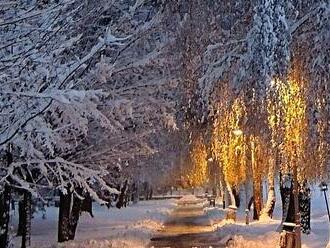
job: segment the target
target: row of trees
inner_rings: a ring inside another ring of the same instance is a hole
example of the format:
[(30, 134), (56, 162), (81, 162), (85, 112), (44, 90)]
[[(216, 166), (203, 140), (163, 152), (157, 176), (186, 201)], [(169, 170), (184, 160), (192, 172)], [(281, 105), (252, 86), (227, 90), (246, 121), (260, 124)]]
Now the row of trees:
[[(235, 193), (244, 186), (248, 207), (251, 196), (254, 203), (254, 218), (271, 217), (275, 201), (275, 181), (279, 181), (283, 207), (283, 221), (297, 222), (294, 209), (305, 209), (309, 204), (309, 185), (322, 180), (328, 180), (330, 128), (329, 118), (330, 110), (329, 68), (327, 58), (329, 51), (327, 45), (329, 21), (327, 17), (330, 7), (327, 1), (302, 1), (258, 0), (256, 1), (224, 1), (213, 3), (198, 1), (188, 5), (184, 0), (177, 8), (185, 13), (176, 32), (180, 34), (174, 45), (181, 46), (182, 69), (180, 89), (184, 96), (181, 101), (184, 107), (180, 116), (183, 129), (181, 133), (183, 140), (188, 140), (188, 151), (183, 150), (182, 156), (188, 161), (180, 163), (188, 170), (192, 170), (186, 177), (186, 182), (194, 175), (198, 175), (191, 184), (198, 185), (210, 179), (203, 173), (206, 161), (210, 170), (216, 172), (222, 182), (223, 190), (230, 195), (230, 204), (237, 205)], [(262, 183), (265, 178), (268, 185), (268, 195), (264, 206), (262, 196)], [(302, 224), (304, 232), (309, 232), (308, 221), (303, 219)], [(293, 196), (293, 191), (299, 191), (299, 204)], [(194, 159), (205, 153), (201, 162)]]

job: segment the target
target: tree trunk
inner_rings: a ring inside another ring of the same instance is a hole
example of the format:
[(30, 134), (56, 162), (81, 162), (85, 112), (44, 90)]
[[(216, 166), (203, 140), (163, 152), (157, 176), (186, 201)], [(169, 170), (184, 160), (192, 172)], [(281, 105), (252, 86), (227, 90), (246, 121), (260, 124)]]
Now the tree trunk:
[(302, 232), (306, 234), (310, 234), (311, 228), (310, 222), (311, 206), (311, 197), (310, 188), (308, 187), (306, 182), (305, 182), (300, 186), (299, 195), (299, 208), (301, 216), (301, 226)]
[(232, 186), (232, 189), (235, 200), (236, 207), (239, 208), (240, 206), (240, 199), (239, 190), (238, 188), (234, 186), (233, 188)]
[[(69, 240), (74, 240), (77, 227), (81, 211), (82, 204), (82, 200), (77, 196), (73, 194), (73, 201), (71, 213), (69, 217), (69, 232), (68, 236)], [(78, 194), (82, 195), (82, 190), (79, 190)], [(77, 189), (76, 190), (77, 192)]]
[(151, 185), (150, 184), (149, 191), (149, 200), (151, 200), (153, 195), (153, 189)]
[(224, 210), (226, 207), (226, 197), (227, 197), (225, 184), (224, 180), (221, 175), (221, 172), (220, 175), (220, 183), (221, 191), (220, 189), (222, 201), (223, 207)]
[(253, 184), (251, 180), (249, 179), (248, 178), (244, 184), (245, 190), (245, 209), (249, 209), (250, 211), (250, 207), (252, 207), (248, 205), (251, 204), (253, 204), (253, 199), (251, 202), (251, 198), (253, 198)]
[(87, 193), (85, 196), (84, 200), (82, 201), (81, 212), (88, 212), (92, 218), (94, 217), (93, 212), (93, 204), (92, 206), (93, 201), (90, 195)]
[[(253, 203), (254, 202), (253, 197), (253, 176), (252, 159), (252, 155), (251, 150), (248, 150), (246, 156), (247, 164), (246, 162), (247, 167), (246, 174), (247, 172), (246, 179), (246, 180), (244, 184), (245, 190), (245, 209), (247, 209), (250, 211), (251, 206)], [(247, 142), (250, 143), (250, 138), (248, 138)], [(251, 146), (248, 146), (248, 149), (251, 149)]]
[[(8, 236), (9, 226), (10, 212), (11, 192), (9, 185), (5, 184), (3, 188), (0, 188), (0, 247), (3, 248), (7, 248), (9, 244), (8, 241), (9, 240)], [(11, 166), (10, 165), (13, 161), (13, 154), (12, 156), (10, 145), (9, 147), (6, 151), (6, 153), (5, 158), (7, 163), (7, 167)]]
[(70, 238), (70, 222), (70, 218), (72, 194), (68, 189), (66, 195), (61, 192), (60, 193), (59, 213), (58, 230), (58, 242), (64, 242), (69, 240)]
[[(92, 208), (92, 200), (88, 193), (84, 196), (82, 188), (76, 188), (76, 193), (69, 192), (69, 189), (67, 194), (60, 193), (60, 203), (58, 229), (58, 242), (64, 242), (70, 240), (74, 240), (81, 212), (86, 211), (90, 213), (91, 217), (93, 217)], [(85, 197), (85, 199), (81, 199), (81, 197)], [(80, 194), (78, 195), (75, 194)]]
[[(290, 208), (290, 205), (293, 206), (293, 193), (292, 195), (293, 187), (292, 178), (291, 174), (282, 175), (281, 171), (280, 173), (280, 191), (282, 206), (282, 220), (279, 229), (282, 229), (283, 222), (290, 220), (290, 222), (294, 222), (294, 208), (292, 207)], [(286, 217), (290, 216), (289, 217), (289, 218)], [(291, 208), (290, 212), (289, 211)]]
[(139, 183), (137, 182), (135, 183), (134, 183), (132, 187), (133, 187), (132, 200), (134, 205), (135, 204), (139, 201)]
[(275, 160), (271, 159), (270, 164), (268, 175), (268, 193), (266, 205), (264, 209), (262, 211), (262, 218), (272, 218), (275, 205), (276, 202), (275, 193), (274, 177), (275, 171)]
[(4, 188), (0, 194), (0, 247), (5, 248), (9, 247), (8, 246), (8, 234), (9, 227), (10, 207), (10, 202), (11, 196), (10, 187), (7, 185), (5, 185)]
[(293, 188), (291, 188), (289, 199), (289, 204), (286, 217), (285, 220), (285, 222), (295, 223), (295, 206), (294, 201)]
[(19, 219), (17, 232), (17, 236), (22, 236), (24, 227), (24, 205), (23, 200), (20, 200), (18, 203), (18, 211)]
[(23, 248), (30, 247), (30, 243), (31, 239), (30, 240), (31, 230), (31, 225), (32, 209), (31, 205), (32, 199), (31, 193), (26, 191), (24, 192), (23, 201), (23, 212), (22, 216), (23, 218), (22, 223), (22, 241), (21, 248)]
[(236, 207), (236, 203), (235, 198), (230, 185), (229, 184), (225, 179), (225, 177), (222, 168), (220, 168), (219, 171), (220, 180), (223, 190), (223, 209), (225, 209), (225, 205), (227, 201), (227, 206), (231, 205)]
[(253, 176), (253, 194), (254, 204), (253, 202), (254, 208), (253, 219), (255, 220), (259, 220), (262, 208), (262, 182), (261, 173), (259, 170), (258, 161), (256, 161), (255, 154), (255, 145), (253, 140), (252, 138), (250, 142), (251, 146), (251, 165)]
[(226, 182), (227, 191), (229, 195), (230, 199), (230, 205), (236, 207), (237, 207), (236, 202), (235, 195), (233, 193), (231, 186), (230, 187), (229, 183)]
[(254, 208), (253, 219), (258, 221), (261, 213), (262, 207), (262, 185), (261, 178), (257, 178), (259, 177), (255, 178), (253, 185), (253, 197), (254, 201), (253, 206), (254, 204), (253, 210)]
[[(128, 180), (126, 180), (121, 190), (121, 192), (118, 198), (118, 200), (116, 204), (116, 207), (120, 209), (124, 204), (124, 202), (126, 191), (128, 184)], [(145, 194), (147, 193), (145, 192), (144, 192)]]

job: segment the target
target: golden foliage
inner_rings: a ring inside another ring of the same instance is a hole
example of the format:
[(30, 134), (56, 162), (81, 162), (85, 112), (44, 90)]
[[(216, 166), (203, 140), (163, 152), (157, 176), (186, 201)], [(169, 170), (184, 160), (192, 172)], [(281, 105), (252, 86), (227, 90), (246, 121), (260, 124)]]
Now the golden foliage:
[(267, 99), (268, 121), (271, 131), (273, 148), (279, 149), (281, 157), (281, 169), (285, 172), (292, 172), (293, 167), (297, 165), (300, 180), (306, 179), (307, 175), (308, 165), (304, 162), (306, 158), (306, 153), (308, 141), (308, 131), (309, 131), (307, 110), (306, 92), (307, 84), (297, 70), (292, 70), (287, 80), (283, 81), (276, 79), (272, 82), (272, 87)]
[(189, 168), (186, 174), (187, 180), (190, 186), (192, 186), (196, 187), (201, 186), (206, 182), (207, 178), (207, 151), (202, 137), (198, 136), (193, 140), (191, 148), (189, 155), (189, 160), (191, 164), (188, 168)]
[(241, 182), (245, 180), (246, 172), (246, 166), (245, 151), (246, 153), (245, 139), (244, 135), (235, 135), (234, 132), (236, 130), (240, 130), (239, 121), (244, 117), (245, 109), (244, 103), (240, 99), (236, 99), (233, 105), (228, 111), (224, 112), (223, 116), (219, 117), (215, 123), (212, 138), (212, 151), (214, 156), (217, 160), (222, 168), (225, 178), (228, 183), (232, 185), (237, 185)]

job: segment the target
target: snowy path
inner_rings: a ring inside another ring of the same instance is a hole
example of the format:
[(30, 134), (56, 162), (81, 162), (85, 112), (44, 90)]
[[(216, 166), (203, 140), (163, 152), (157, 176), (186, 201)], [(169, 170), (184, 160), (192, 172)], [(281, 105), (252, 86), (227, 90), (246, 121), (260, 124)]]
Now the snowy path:
[(158, 233), (158, 235), (151, 239), (149, 246), (151, 248), (162, 248), (160, 247), (180, 248), (193, 247), (204, 248), (226, 247), (221, 242), (221, 237), (215, 233), (210, 220), (203, 210), (203, 200), (198, 199), (193, 196), (186, 196), (181, 199), (167, 221), (165, 222), (163, 230)]

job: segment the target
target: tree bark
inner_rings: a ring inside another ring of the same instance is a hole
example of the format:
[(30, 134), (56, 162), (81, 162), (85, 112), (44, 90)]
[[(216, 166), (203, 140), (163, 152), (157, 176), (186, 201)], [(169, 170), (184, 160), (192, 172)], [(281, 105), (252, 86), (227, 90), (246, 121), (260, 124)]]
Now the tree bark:
[(64, 242), (69, 240), (70, 238), (70, 234), (69, 236), (70, 231), (69, 226), (70, 228), (70, 221), (71, 203), (72, 193), (71, 193), (68, 188), (66, 195), (61, 192), (60, 193), (59, 213), (58, 230), (58, 242)]
[[(80, 216), (82, 211), (90, 212), (91, 217), (93, 217), (92, 208), (92, 200), (88, 193), (84, 196), (83, 189), (79, 188), (75, 188), (76, 193), (69, 192), (69, 189), (67, 194), (60, 193), (60, 201), (58, 234), (58, 242), (64, 242), (70, 240), (74, 240)], [(81, 197), (85, 197), (85, 199), (81, 199)], [(80, 194), (78, 195), (75, 194)]]
[(93, 213), (93, 209), (92, 205), (93, 201), (90, 195), (87, 193), (85, 196), (84, 200), (82, 201), (81, 212), (88, 212), (92, 218), (94, 217)]
[(253, 202), (253, 199), (251, 202), (251, 198), (253, 198), (253, 184), (251, 180), (249, 179), (248, 178), (244, 184), (245, 190), (245, 209), (249, 209), (249, 211), (251, 206), (250, 205), (249, 207), (250, 201), (252, 206)]
[(227, 181), (226, 184), (227, 191), (229, 195), (230, 201), (230, 205), (235, 206), (233, 207), (237, 207), (236, 203), (235, 194), (234, 196), (233, 191), (229, 183)]
[(254, 141), (252, 138), (250, 141), (251, 148), (250, 146), (251, 152), (251, 165), (253, 176), (253, 194), (254, 204), (253, 202), (254, 208), (253, 219), (255, 220), (259, 220), (262, 208), (262, 182), (261, 173), (258, 168), (258, 161), (256, 161), (255, 154), (255, 146)]
[(280, 171), (280, 191), (282, 206), (282, 220), (280, 225), (279, 228), (281, 231), (283, 224), (283, 222), (289, 222), (294, 223), (294, 213), (293, 192), (293, 188), (292, 175), (290, 174), (283, 175)]
[[(69, 217), (69, 232), (68, 236), (69, 240), (74, 240), (77, 227), (79, 219), (81, 213), (82, 201), (79, 197), (73, 194), (72, 196), (73, 200), (72, 208), (71, 213)], [(75, 189), (78, 190), (80, 195), (82, 194), (82, 190)]]
[(132, 197), (133, 204), (136, 204), (139, 200), (139, 186), (138, 182), (135, 182), (132, 187), (133, 188)]
[(11, 196), (10, 187), (7, 185), (5, 185), (3, 190), (0, 194), (0, 247), (7, 248), (8, 246), (8, 234), (9, 227), (10, 207), (10, 202)]
[(227, 196), (225, 182), (222, 176), (223, 176), (221, 172), (220, 173), (220, 180), (221, 192), (220, 190), (222, 198), (223, 209), (227, 208), (226, 207), (226, 200)]
[(23, 211), (22, 218), (23, 216), (22, 231), (22, 239), (21, 248), (25, 248), (30, 246), (31, 225), (32, 209), (31, 205), (32, 199), (31, 193), (26, 191), (25, 190), (23, 197)]
[(262, 207), (262, 185), (261, 178), (257, 177), (256, 177), (253, 184), (253, 189), (254, 195), (253, 193), (254, 204), (253, 202), (254, 208), (253, 219), (258, 221), (261, 213)]
[[(128, 180), (126, 180), (121, 190), (121, 192), (118, 198), (118, 200), (116, 204), (116, 207), (120, 209), (124, 204), (124, 202), (126, 191), (128, 184)], [(147, 197), (148, 193), (147, 195), (145, 191), (144, 194), (145, 192), (145, 197)]]
[(149, 200), (151, 200), (153, 195), (153, 189), (151, 185), (150, 184), (149, 191), (149, 195), (148, 193), (149, 197)]
[[(248, 148), (249, 149), (246, 155), (247, 165), (246, 163), (247, 167), (246, 174), (247, 172), (246, 179), (246, 180), (244, 184), (245, 190), (245, 209), (247, 209), (250, 211), (251, 206), (253, 203), (254, 202), (253, 197), (253, 175), (252, 160), (252, 156), (251, 149), (250, 145), (249, 144)], [(248, 136), (247, 142), (250, 144), (250, 139)]]
[(233, 188), (232, 186), (232, 190), (235, 200), (236, 207), (239, 208), (240, 206), (240, 199), (239, 190), (235, 185)]
[(306, 234), (310, 234), (311, 228), (310, 222), (311, 212), (311, 196), (310, 189), (305, 181), (300, 187), (299, 194), (299, 208), (301, 215), (301, 226), (302, 232)]
[(17, 236), (22, 236), (24, 227), (24, 205), (23, 200), (20, 200), (18, 203), (18, 211), (19, 219), (17, 232)]
[(228, 182), (226, 181), (222, 168), (220, 168), (219, 173), (220, 179), (223, 189), (223, 208), (225, 208), (225, 204), (227, 201), (227, 206), (231, 205), (236, 207), (236, 202), (235, 197), (232, 191), (232, 189)]
[[(9, 225), (10, 212), (11, 192), (10, 185), (4, 184), (4, 188), (0, 188), (0, 247), (5, 248), (9, 247), (8, 246), (8, 237)], [(10, 145), (6, 151), (6, 154), (5, 158), (7, 163), (7, 167), (11, 166), (10, 165), (13, 161), (13, 154), (12, 156)]]
[(268, 181), (268, 190), (267, 201), (264, 209), (262, 210), (262, 214), (261, 214), (263, 218), (272, 218), (275, 205), (276, 202), (275, 193), (274, 174), (275, 176), (275, 160), (271, 159), (270, 164), (267, 181)]

